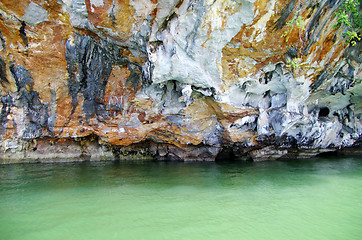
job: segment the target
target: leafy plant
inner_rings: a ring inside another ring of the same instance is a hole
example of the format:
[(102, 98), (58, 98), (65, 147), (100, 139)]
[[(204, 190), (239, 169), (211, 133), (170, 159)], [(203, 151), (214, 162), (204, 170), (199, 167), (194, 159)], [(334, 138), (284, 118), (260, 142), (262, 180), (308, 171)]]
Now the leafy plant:
[(361, 29), (362, 23), (362, 16), (359, 11), (359, 8), (361, 4), (362, 0), (345, 0), (345, 1), (339, 8), (335, 14), (337, 18), (337, 23), (334, 27), (334, 28), (338, 28), (344, 25), (346, 26), (347, 30), (344, 34), (343, 32), (343, 37), (345, 38), (347, 43), (352, 45), (353, 47), (356, 43), (356, 42), (361, 40), (361, 36), (356, 32)]
[(298, 68), (300, 68), (300, 64), (301, 60), (300, 58), (292, 58), (294, 59), (289, 59), (288, 58), (286, 67), (290, 68), (293, 71)]
[(300, 29), (300, 31), (304, 31), (305, 29), (304, 25), (304, 20), (302, 16), (296, 14), (287, 24), (286, 22), (287, 29), (282, 35), (282, 37), (286, 37), (286, 40), (284, 41), (288, 42), (289, 38), (289, 36), (292, 30), (296, 27)]

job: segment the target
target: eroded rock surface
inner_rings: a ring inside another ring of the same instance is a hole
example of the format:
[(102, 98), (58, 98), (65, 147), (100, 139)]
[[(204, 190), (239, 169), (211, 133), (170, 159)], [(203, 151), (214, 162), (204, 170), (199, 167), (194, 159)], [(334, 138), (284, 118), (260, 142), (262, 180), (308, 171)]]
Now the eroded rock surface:
[[(230, 0), (62, 0), (54, 1), (2, 0), (0, 4), (0, 77), (1, 111), (0, 116), (1, 162), (65, 160), (74, 159), (86, 160), (136, 158), (154, 158), (162, 160), (213, 161), (222, 157), (241, 159), (265, 160), (294, 157), (309, 157), (320, 153), (353, 147), (355, 152), (360, 152), (362, 129), (361, 41), (349, 46), (344, 39), (345, 27), (333, 28), (337, 21), (334, 14), (344, 1), (337, 1)], [(292, 19), (302, 18), (301, 24), (290, 24)]]

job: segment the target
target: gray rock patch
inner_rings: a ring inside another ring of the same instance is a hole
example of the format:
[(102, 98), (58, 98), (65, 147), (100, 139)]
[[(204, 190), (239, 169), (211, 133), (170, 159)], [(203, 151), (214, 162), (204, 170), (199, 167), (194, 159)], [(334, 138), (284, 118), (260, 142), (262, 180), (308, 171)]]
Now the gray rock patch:
[(28, 25), (36, 25), (45, 21), (47, 21), (48, 14), (46, 10), (37, 4), (30, 2), (26, 9), (25, 8), (25, 13), (22, 17), (23, 21)]

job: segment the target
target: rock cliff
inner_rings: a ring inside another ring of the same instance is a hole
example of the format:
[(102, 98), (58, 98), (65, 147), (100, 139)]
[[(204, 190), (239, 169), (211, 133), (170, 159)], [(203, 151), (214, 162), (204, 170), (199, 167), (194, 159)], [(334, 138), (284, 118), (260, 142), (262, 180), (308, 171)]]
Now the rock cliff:
[(346, 1), (340, 0), (98, 0), (1, 0), (0, 5), (0, 81), (1, 107), (0, 120), (1, 162), (84, 160), (135, 158), (145, 158), (212, 161), (223, 157), (260, 160), (294, 157), (310, 157), (322, 152), (361, 146), (362, 125), (361, 42), (346, 43), (347, 26), (333, 27), (339, 22), (335, 14)]

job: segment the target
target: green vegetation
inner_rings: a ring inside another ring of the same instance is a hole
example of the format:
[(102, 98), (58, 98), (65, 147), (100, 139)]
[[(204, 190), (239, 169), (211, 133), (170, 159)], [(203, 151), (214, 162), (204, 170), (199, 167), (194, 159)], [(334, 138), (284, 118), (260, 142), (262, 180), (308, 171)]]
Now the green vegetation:
[(300, 64), (301, 60), (300, 58), (292, 58), (294, 59), (289, 59), (288, 58), (286, 67), (290, 68), (293, 71), (298, 68), (300, 68)]
[(287, 29), (282, 35), (282, 37), (286, 37), (286, 40), (284, 41), (288, 42), (290, 33), (294, 28), (295, 27), (297, 27), (301, 30), (299, 31), (304, 31), (305, 29), (304, 24), (305, 26), (303, 17), (301, 17), (298, 13), (298, 15), (296, 14), (287, 24), (286, 22)]
[(345, 0), (345, 1), (339, 8), (335, 14), (337, 18), (337, 24), (333, 27), (338, 28), (343, 25), (347, 26), (347, 30), (344, 34), (343, 32), (343, 37), (345, 38), (347, 43), (352, 45), (353, 47), (356, 43), (356, 42), (361, 40), (361, 35), (357, 32), (361, 29), (362, 23), (362, 16), (359, 11), (359, 8), (361, 4), (362, 0)]
[[(341, 6), (338, 9), (335, 14), (337, 20), (337, 24), (335, 24), (334, 28), (338, 28), (345, 24), (347, 30), (343, 33), (343, 37), (346, 39), (346, 43), (351, 44), (353, 47), (356, 43), (356, 42), (361, 40), (361, 34), (360, 30), (362, 26), (362, 15), (359, 10), (362, 3), (362, 0), (345, 0)], [(286, 23), (287, 28), (281, 36), (286, 38), (285, 42), (288, 42), (290, 34), (296, 27), (299, 28), (300, 35), (305, 29), (305, 22), (303, 18), (300, 14), (300, 7), (296, 12), (294, 16), (290, 21)]]

